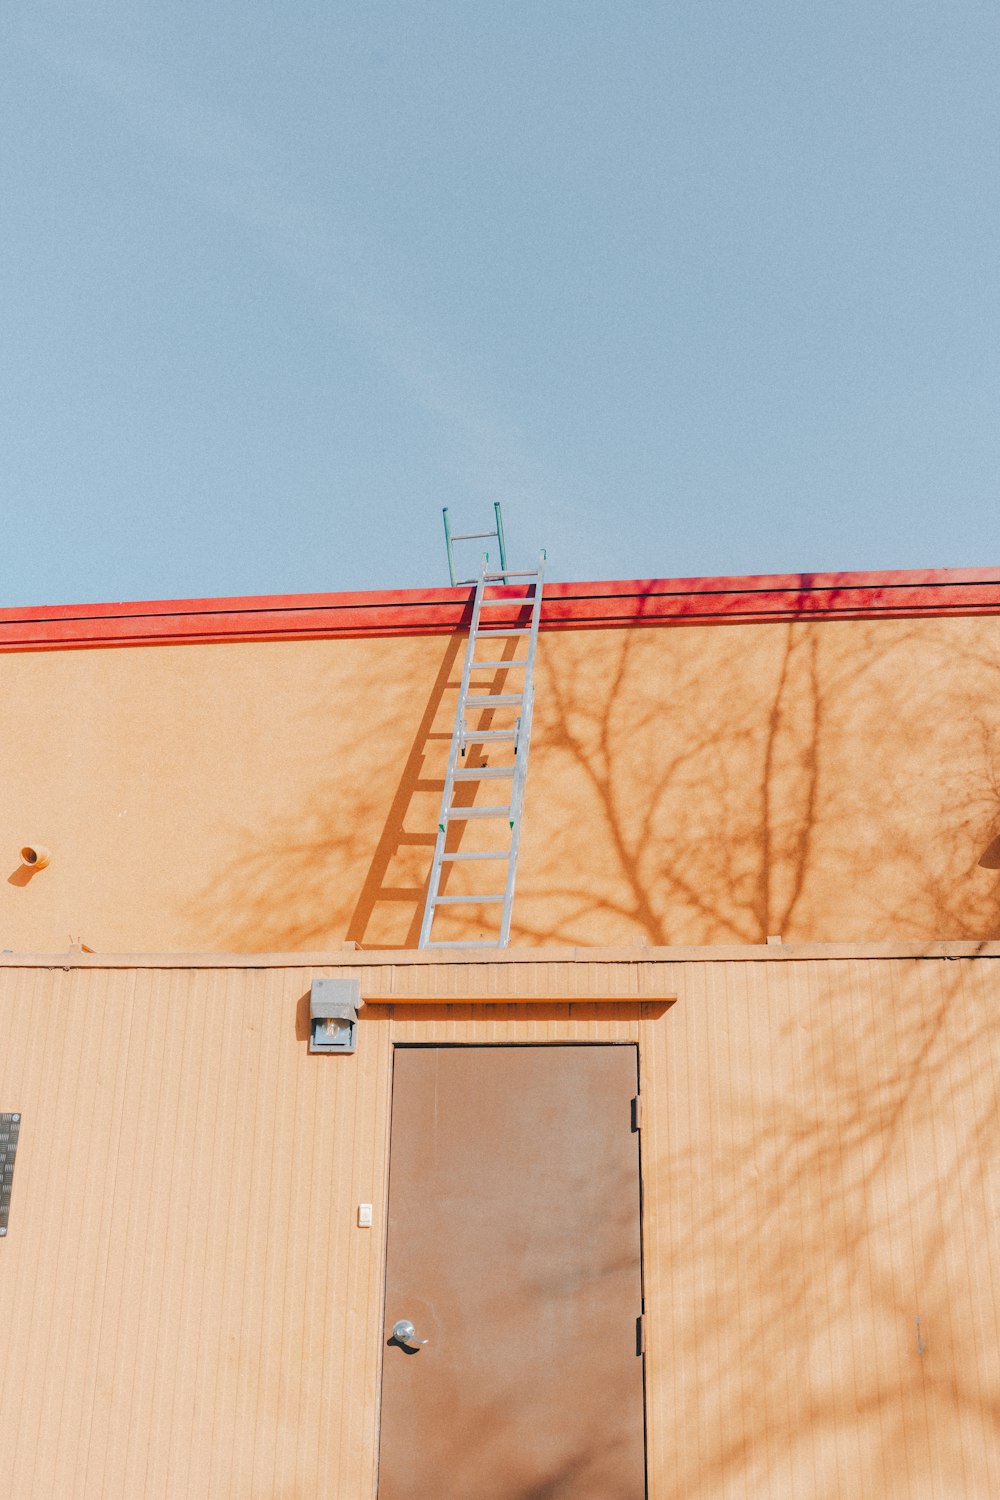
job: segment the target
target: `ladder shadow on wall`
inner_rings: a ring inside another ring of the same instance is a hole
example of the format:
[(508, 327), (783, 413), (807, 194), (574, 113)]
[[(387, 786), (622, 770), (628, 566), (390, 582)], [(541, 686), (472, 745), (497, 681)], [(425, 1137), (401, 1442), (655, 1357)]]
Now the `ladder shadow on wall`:
[[(454, 708), (466, 639), (465, 633), (450, 638), (422, 714), (345, 934), (347, 939), (370, 951), (417, 948), (430, 877), (440, 802), (454, 719)], [(472, 805), (480, 788), (475, 782), (456, 785), (453, 798), (456, 806)], [(467, 825), (457, 822), (450, 827), (446, 847), (450, 853), (461, 846)], [(509, 669), (497, 669), (488, 688), (486, 683), (478, 684), (483, 691), (500, 692), (505, 684)], [(480, 747), (472, 746), (467, 753), (468, 768), (489, 763), (489, 755)], [(476, 728), (489, 729), (498, 710), (482, 710)], [(518, 645), (514, 639), (502, 647), (501, 658), (514, 661)], [(442, 875), (441, 891), (446, 891), (450, 869)]]

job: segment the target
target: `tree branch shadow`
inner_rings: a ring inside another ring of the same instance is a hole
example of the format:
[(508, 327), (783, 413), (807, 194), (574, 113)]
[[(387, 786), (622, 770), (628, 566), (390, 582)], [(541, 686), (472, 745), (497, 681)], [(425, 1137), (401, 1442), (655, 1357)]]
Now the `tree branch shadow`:
[[(785, 964), (768, 965), (766, 1027), (755, 1026), (744, 981), (734, 969), (724, 997), (716, 987), (714, 1025), (731, 1033), (730, 1065), (715, 1074), (712, 1117), (686, 1131), (650, 1170), (670, 1187), (670, 1219), (659, 1248), (660, 1295), (671, 1370), (701, 1372), (673, 1393), (667, 1431), (658, 1434), (677, 1459), (656, 1490), (668, 1499), (724, 1493), (892, 1494), (989, 1495), (1000, 1481), (1000, 1305), (991, 1282), (999, 1248), (994, 1203), (1000, 1099), (994, 1013), (1000, 975), (993, 960), (827, 963), (789, 981)], [(686, 1426), (699, 1441), (678, 1442)]]
[[(514, 944), (759, 942), (774, 934), (788, 941), (984, 938), (1000, 936), (1000, 881), (978, 862), (1000, 825), (1000, 659), (977, 638), (978, 621), (799, 621), (784, 624), (546, 634), (539, 643), (536, 714), (512, 934)], [(464, 638), (446, 641), (412, 728), (393, 714), (385, 683), (358, 681), (369, 724), (364, 741), (286, 817), (258, 830), (232, 829), (232, 858), (193, 897), (190, 915), (216, 947), (289, 949), (347, 940), (369, 948), (416, 947), (427, 888)], [(473, 941), (494, 930), (479, 907), (451, 907), (437, 935)], [(449, 828), (447, 848), (494, 849), (483, 822)], [(468, 895), (475, 864), (448, 865), (442, 890)], [(503, 764), (498, 747), (489, 756), (472, 747), (468, 764)], [(472, 805), (479, 788), (462, 782), (455, 801)], [(505, 671), (490, 678), (494, 692), (505, 686)], [(478, 727), (494, 727), (496, 709)]]

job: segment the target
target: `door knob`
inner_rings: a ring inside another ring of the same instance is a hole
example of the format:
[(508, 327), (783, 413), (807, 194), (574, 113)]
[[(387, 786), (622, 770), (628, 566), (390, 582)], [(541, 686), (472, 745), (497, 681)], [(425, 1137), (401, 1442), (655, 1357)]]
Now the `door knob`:
[(416, 1331), (413, 1323), (408, 1320), (399, 1320), (393, 1325), (392, 1337), (396, 1342), (407, 1347), (418, 1347), (428, 1344), (428, 1339), (417, 1339), (415, 1335)]

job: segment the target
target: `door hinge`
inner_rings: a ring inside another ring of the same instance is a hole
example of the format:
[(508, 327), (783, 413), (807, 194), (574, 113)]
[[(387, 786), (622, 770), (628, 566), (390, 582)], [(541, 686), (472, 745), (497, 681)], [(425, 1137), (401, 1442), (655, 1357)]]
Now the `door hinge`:
[(645, 1321), (644, 1314), (640, 1314), (636, 1320), (636, 1352), (637, 1356), (642, 1356), (645, 1352)]
[(640, 1095), (636, 1095), (631, 1102), (631, 1128), (633, 1132), (638, 1132), (641, 1128), (642, 1100)]

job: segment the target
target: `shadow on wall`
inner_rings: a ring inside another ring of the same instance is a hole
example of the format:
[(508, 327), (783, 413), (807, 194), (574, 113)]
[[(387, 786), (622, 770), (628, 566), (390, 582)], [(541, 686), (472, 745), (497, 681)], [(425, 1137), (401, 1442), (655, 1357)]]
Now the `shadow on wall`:
[(670, 1150), (649, 1167), (663, 1196), (648, 1273), (660, 1286), (656, 1355), (668, 1371), (651, 1410), (655, 1448), (671, 1458), (655, 1489), (664, 1500), (731, 1495), (926, 1495), (985, 1497), (1000, 1492), (1000, 1303), (994, 1275), (998, 1255), (997, 1078), (994, 1035), (1000, 961), (917, 960), (880, 965), (774, 963), (758, 973), (715, 965), (709, 993), (688, 995), (725, 1026), (725, 1045), (711, 1043), (711, 1057), (686, 1054), (685, 1104), (670, 1105)]
[[(534, 730), (512, 943), (759, 943), (771, 933), (792, 940), (984, 938), (1000, 935), (1000, 893), (996, 877), (976, 864), (1000, 825), (1000, 662), (992, 621), (831, 622), (548, 633), (540, 642)], [(233, 831), (234, 858), (195, 899), (191, 916), (216, 946), (249, 950), (317, 948), (346, 938), (371, 949), (416, 946), (426, 891), (464, 640), (448, 639), (420, 710), (401, 717), (385, 704), (385, 683), (357, 683), (366, 710), (363, 745), (290, 817), (262, 831)], [(472, 939), (493, 933), (477, 908), (453, 908), (436, 936)], [(449, 847), (483, 848), (483, 822), (454, 828)], [(479, 788), (460, 789), (472, 803)]]
[[(564, 637), (558, 670), (548, 675), (535, 718), (548, 761), (547, 814), (527, 824), (518, 939), (592, 941), (593, 930), (611, 924), (656, 943), (762, 942), (770, 934), (800, 941), (993, 937), (1000, 933), (1000, 891), (976, 864), (1000, 817), (1000, 652), (974, 650), (969, 622), (941, 622), (936, 629), (895, 621), (799, 623), (701, 631), (696, 651), (685, 651), (683, 633), (621, 632), (598, 660), (580, 636)], [(581, 806), (586, 809), (589, 859), (572, 834)], [(532, 920), (536, 898), (543, 920)]]
[[(437, 669), (415, 708), (410, 683), (358, 680), (355, 691), (364, 701), (363, 718), (350, 703), (340, 714), (353, 722), (345, 743), (329, 746), (329, 736), (319, 733), (330, 710), (308, 707), (296, 732), (323, 743), (325, 779), (318, 779), (293, 815), (276, 819), (265, 829), (232, 828), (233, 858), (194, 896), (188, 916), (217, 946), (234, 951), (303, 950), (363, 937), (379, 919), (387, 937), (382, 946), (415, 946), (433, 846), (455, 699), (447, 687), (459, 669), (464, 640), (455, 636), (443, 644)], [(343, 699), (340, 682), (332, 702)]]

